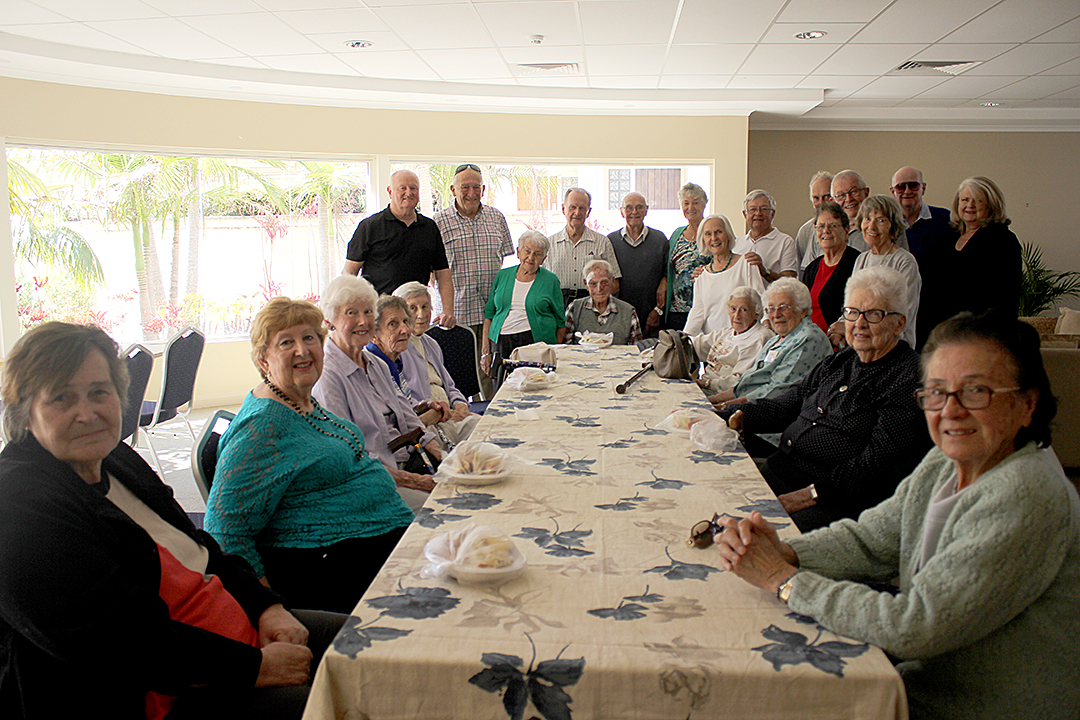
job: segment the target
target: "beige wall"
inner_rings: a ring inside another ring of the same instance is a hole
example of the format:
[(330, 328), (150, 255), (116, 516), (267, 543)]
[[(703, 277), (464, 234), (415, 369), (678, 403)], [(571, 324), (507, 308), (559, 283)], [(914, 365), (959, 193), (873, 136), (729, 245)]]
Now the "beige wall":
[[(926, 197), (932, 205), (950, 207), (958, 184), (968, 176), (983, 175), (993, 178), (1003, 190), (1013, 229), (1022, 242), (1037, 242), (1051, 268), (1058, 270), (1080, 270), (1080, 248), (1075, 210), (1080, 207), (1080, 185), (1075, 181), (1080, 167), (1080, 133), (809, 131), (751, 131), (749, 137), (748, 188), (764, 188), (773, 194), (778, 204), (776, 225), (792, 236), (812, 214), (807, 185), (812, 174), (820, 169), (836, 172), (849, 167), (861, 173), (874, 194), (888, 194), (893, 171), (908, 164), (922, 169), (927, 186)], [(1080, 308), (1080, 301), (1074, 300), (1067, 304)]]
[[(495, 114), (344, 109), (188, 98), (0, 78), (0, 142), (68, 147), (248, 155), (323, 156), (345, 159), (417, 159), (450, 161), (513, 158), (531, 161), (583, 160), (705, 163), (721, 169), (712, 182), (716, 211), (738, 215), (746, 188), (748, 118), (742, 117), (617, 117)], [(250, 362), (247, 342), (209, 342), (196, 385), (196, 405), (215, 406), (237, 403), (258, 378)], [(146, 397), (155, 398), (157, 384), (154, 380)]]

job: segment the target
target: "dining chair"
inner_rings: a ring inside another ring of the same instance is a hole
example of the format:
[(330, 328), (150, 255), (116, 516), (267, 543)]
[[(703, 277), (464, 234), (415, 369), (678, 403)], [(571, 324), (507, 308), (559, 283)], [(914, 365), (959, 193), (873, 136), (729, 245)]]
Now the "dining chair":
[(161, 425), (176, 418), (183, 420), (194, 443), (195, 435), (188, 418), (193, 402), (194, 386), (205, 343), (205, 335), (195, 327), (189, 325), (168, 341), (164, 349), (161, 389), (158, 401), (143, 401), (139, 424), (144, 429), (153, 458), (160, 474), (164, 477), (161, 465), (151, 438)]
[(218, 453), (218, 445), (221, 438), (235, 417), (235, 413), (219, 408), (205, 423), (192, 449), (191, 458), (192, 470), (196, 484), (205, 502), (208, 498), (216, 468)]
[(482, 401), (479, 360), (476, 349), (476, 336), (470, 327), (462, 325), (458, 325), (450, 329), (434, 326), (426, 331), (438, 344), (443, 353), (445, 365), (458, 390), (472, 401), (476, 398), (477, 402), (470, 402), (470, 408), (475, 412), (482, 412), (482, 408), (486, 408), (487, 403)]
[(131, 439), (129, 444), (133, 447), (137, 445), (139, 423), (146, 390), (153, 367), (153, 353), (144, 346), (136, 343), (125, 350), (123, 356), (126, 363), (130, 379), (127, 395), (127, 402), (122, 418), (121, 441)]

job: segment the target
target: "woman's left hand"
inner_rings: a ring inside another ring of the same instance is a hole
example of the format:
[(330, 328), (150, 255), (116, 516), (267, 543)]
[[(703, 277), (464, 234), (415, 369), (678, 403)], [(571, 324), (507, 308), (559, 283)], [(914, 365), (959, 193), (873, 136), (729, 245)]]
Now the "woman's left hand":
[(452, 417), (449, 405), (445, 402), (441, 401), (433, 400), (430, 403), (432, 408), (439, 411), (440, 415), (440, 419), (439, 422), (444, 422)]
[(468, 403), (463, 402), (459, 402), (454, 405), (453, 409), (450, 414), (450, 420), (456, 422), (460, 422), (470, 415), (470, 412)]
[(260, 615), (258, 624), (259, 646), (264, 647), (275, 642), (282, 642), (297, 645), (306, 645), (308, 638), (308, 629), (280, 604), (276, 604), (269, 607)]
[(791, 546), (780, 541), (774, 528), (756, 510), (750, 517), (741, 519), (726, 517), (721, 522), (726, 528), (716, 536), (716, 544), (721, 556), (721, 565), (752, 585), (775, 593), (778, 587), (798, 570), (798, 558)]

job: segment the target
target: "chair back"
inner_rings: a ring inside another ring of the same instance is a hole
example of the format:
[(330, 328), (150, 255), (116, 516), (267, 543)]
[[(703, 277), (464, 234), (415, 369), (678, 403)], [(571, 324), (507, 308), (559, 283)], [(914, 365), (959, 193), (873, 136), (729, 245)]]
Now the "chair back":
[(451, 329), (435, 326), (426, 331), (438, 344), (443, 353), (445, 366), (459, 391), (467, 397), (480, 396), (481, 390), (480, 371), (476, 348), (476, 336), (470, 327), (462, 325), (458, 325)]
[(139, 425), (140, 414), (147, 386), (153, 367), (153, 353), (141, 344), (134, 344), (124, 351), (124, 357), (130, 377), (130, 383), (127, 395), (127, 401), (122, 420), (121, 442), (134, 435)]
[(207, 420), (199, 435), (193, 448), (191, 457), (192, 469), (196, 484), (205, 502), (208, 498), (216, 467), (219, 441), (235, 417), (235, 413), (220, 408)]
[(164, 350), (161, 392), (153, 411), (149, 424), (153, 426), (165, 420), (175, 417), (177, 408), (190, 403), (193, 399), (194, 385), (205, 344), (205, 338), (202, 332), (191, 325), (169, 340)]

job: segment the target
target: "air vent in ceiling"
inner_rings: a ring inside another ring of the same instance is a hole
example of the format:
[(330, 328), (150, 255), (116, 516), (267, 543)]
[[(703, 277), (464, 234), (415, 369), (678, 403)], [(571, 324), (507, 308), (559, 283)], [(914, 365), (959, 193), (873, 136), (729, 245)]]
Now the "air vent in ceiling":
[(980, 61), (907, 61), (888, 73), (888, 75), (936, 75), (940, 73), (956, 76), (980, 64)]
[(570, 76), (579, 74), (579, 63), (534, 63), (532, 64), (519, 64), (513, 65), (516, 76), (537, 76), (568, 75)]

